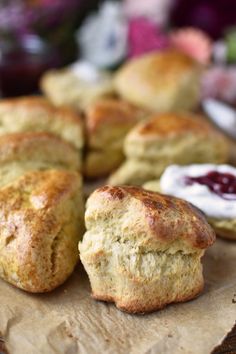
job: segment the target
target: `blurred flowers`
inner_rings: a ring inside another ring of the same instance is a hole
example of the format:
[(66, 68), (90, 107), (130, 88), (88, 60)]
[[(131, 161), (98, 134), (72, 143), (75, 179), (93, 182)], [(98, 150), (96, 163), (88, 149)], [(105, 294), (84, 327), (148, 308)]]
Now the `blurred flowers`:
[(176, 48), (190, 56), (202, 64), (208, 64), (210, 60), (212, 53), (212, 42), (208, 35), (202, 31), (198, 29), (194, 28), (183, 28), (185, 29), (174, 30), (170, 35), (170, 42), (172, 46)]
[(236, 104), (236, 66), (231, 66), (227, 67), (223, 66), (213, 66), (207, 70), (203, 76), (202, 81), (202, 98), (215, 98), (228, 103), (232, 104)]
[(162, 50), (168, 47), (169, 43), (168, 36), (164, 34), (158, 26), (152, 21), (146, 18), (132, 18), (129, 23), (128, 44), (128, 56), (131, 57), (138, 56), (151, 51)]
[(17, 36), (18, 35), (27, 32), (31, 32), (44, 27), (43, 31), (47, 31), (53, 26), (60, 24), (69, 16), (73, 15), (73, 11), (77, 8), (81, 1), (79, 0), (72, 0), (68, 1), (60, 0), (51, 1), (47, 0), (30, 1), (16, 0), (10, 0), (0, 5), (0, 34), (8, 34)]
[(124, 11), (129, 18), (145, 17), (146, 19), (150, 19), (151, 21), (156, 23), (160, 26), (162, 27), (167, 25), (169, 19), (170, 11), (175, 0), (124, 0)]
[(98, 11), (87, 17), (79, 30), (77, 34), (77, 39), (83, 59), (101, 68), (108, 67), (112, 67), (119, 64), (126, 57), (127, 51), (127, 21), (124, 15), (122, 4), (117, 2), (107, 1), (101, 5)]
[(71, 0), (67, 1), (63, 0), (9, 0), (0, 2), (0, 41), (2, 46), (14, 46), (21, 42), (25, 35), (33, 34), (39, 36), (46, 41), (59, 50), (65, 62), (69, 61), (71, 57), (73, 57), (76, 49), (73, 34), (75, 30), (78, 13), (78, 9), (82, 10), (82, 7), (88, 4), (92, 0)]
[(234, 0), (213, 0), (176, 0), (174, 3), (174, 7), (170, 19), (171, 23), (176, 27), (190, 27), (188, 26), (199, 28), (206, 32), (213, 38), (217, 38), (222, 37), (224, 33), (226, 28), (235, 25), (236, 1)]

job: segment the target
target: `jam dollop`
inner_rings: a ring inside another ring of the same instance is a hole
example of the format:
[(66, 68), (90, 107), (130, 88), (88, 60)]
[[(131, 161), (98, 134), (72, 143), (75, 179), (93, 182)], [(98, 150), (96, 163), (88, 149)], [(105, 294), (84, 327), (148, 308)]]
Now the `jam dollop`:
[(201, 184), (202, 185), (206, 185), (211, 191), (220, 196), (224, 199), (232, 200), (236, 199), (236, 176), (230, 173), (224, 173), (216, 171), (211, 171), (206, 174), (201, 176), (194, 177), (186, 176), (185, 178), (185, 182), (187, 185), (191, 185), (195, 183)]

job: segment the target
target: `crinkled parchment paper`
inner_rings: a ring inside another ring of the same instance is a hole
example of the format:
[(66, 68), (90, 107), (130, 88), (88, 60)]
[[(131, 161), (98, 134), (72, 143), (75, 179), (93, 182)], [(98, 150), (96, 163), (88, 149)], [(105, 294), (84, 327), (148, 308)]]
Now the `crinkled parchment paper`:
[(80, 353), (92, 354), (97, 353), (108, 354), (144, 354), (169, 353), (173, 354), (184, 353), (204, 354), (209, 353), (223, 338), (233, 325), (236, 319), (236, 265), (236, 243), (218, 240), (207, 253), (204, 259), (204, 266), (206, 285), (203, 294), (198, 298), (187, 303), (172, 305), (161, 311), (145, 316), (130, 315), (117, 310), (113, 305), (94, 301), (90, 296), (90, 289), (88, 279), (81, 266), (79, 266), (66, 284), (49, 294), (39, 295), (27, 294), (0, 280), (0, 331), (6, 347), (10, 354), (41, 354), (59, 353), (68, 354)]

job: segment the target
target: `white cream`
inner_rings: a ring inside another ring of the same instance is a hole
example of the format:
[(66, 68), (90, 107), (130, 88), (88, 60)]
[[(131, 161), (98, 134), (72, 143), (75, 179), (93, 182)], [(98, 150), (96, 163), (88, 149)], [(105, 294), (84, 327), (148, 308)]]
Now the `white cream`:
[(168, 167), (163, 174), (160, 180), (160, 186), (163, 193), (175, 196), (186, 200), (202, 210), (207, 216), (217, 218), (227, 218), (231, 219), (236, 217), (236, 200), (229, 200), (225, 199), (211, 191), (208, 186), (195, 183), (186, 186), (185, 176), (194, 177), (198, 177), (207, 174), (208, 172), (215, 171), (223, 173), (229, 173), (236, 176), (236, 168), (228, 165), (223, 165), (203, 164), (201, 165), (182, 166), (174, 165)]
[(93, 65), (85, 61), (80, 61), (76, 62), (70, 66), (70, 70), (81, 80), (88, 83), (97, 83), (103, 80), (104, 80), (104, 74)]

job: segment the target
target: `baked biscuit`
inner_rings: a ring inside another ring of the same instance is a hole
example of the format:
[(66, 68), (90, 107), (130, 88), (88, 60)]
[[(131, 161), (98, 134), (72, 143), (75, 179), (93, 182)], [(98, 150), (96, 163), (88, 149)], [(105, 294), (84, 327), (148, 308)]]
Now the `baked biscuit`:
[(155, 180), (145, 183), (143, 187), (147, 190), (164, 193), (185, 199), (195, 205), (204, 212), (209, 223), (213, 228), (218, 236), (232, 240), (236, 240), (236, 168), (228, 165), (199, 164), (199, 165), (180, 166), (176, 165), (169, 166), (165, 171), (159, 180)]
[(87, 141), (87, 145), (84, 166), (84, 172), (86, 176), (91, 178), (96, 177), (100, 177), (108, 174), (119, 166), (124, 159), (123, 150), (123, 144), (125, 136), (131, 128), (148, 114), (147, 112), (132, 105), (124, 101), (110, 98), (105, 98), (96, 101), (89, 106), (85, 113), (85, 121)]
[(77, 244), (83, 234), (83, 205), (81, 189), (81, 180), (77, 172), (51, 170), (29, 172), (17, 179), (0, 190), (0, 277), (17, 287), (33, 293), (47, 292), (52, 290), (64, 282), (72, 272), (78, 260)]
[(190, 204), (180, 199), (146, 191), (141, 188), (128, 186), (120, 187), (105, 186), (95, 191), (87, 201), (87, 209), (85, 215), (85, 221), (87, 230), (79, 247), (81, 260), (88, 274), (92, 289), (92, 295), (96, 299), (115, 303), (118, 308), (131, 313), (143, 313), (158, 310), (171, 303), (187, 301), (197, 296), (203, 288), (203, 280), (201, 259), (206, 248), (210, 246), (215, 240), (215, 234), (201, 213)]
[(91, 102), (101, 97), (113, 95), (114, 92), (112, 79), (110, 74), (107, 72), (101, 72), (97, 81), (89, 80), (85, 80), (74, 72), (68, 68), (63, 69), (51, 70), (44, 74), (41, 80), (41, 88), (43, 92), (48, 98), (51, 102), (57, 106), (62, 106), (66, 105), (78, 111), (84, 110)]
[(229, 157), (229, 147), (227, 139), (207, 121), (201, 116), (195, 114), (185, 113), (167, 113), (153, 116), (150, 120), (138, 124), (130, 131), (126, 137), (124, 145), (124, 150), (127, 159), (115, 173), (110, 177), (109, 182), (114, 185), (125, 184), (134, 184), (141, 185), (147, 181), (158, 178), (168, 165), (175, 164), (185, 165), (193, 163), (223, 163), (227, 161)]
[(77, 150), (70, 144), (52, 134), (37, 132), (28, 132), (24, 133), (17, 133), (0, 136), (0, 187), (12, 181), (27, 171), (34, 170), (60, 169), (64, 169), (78, 171), (81, 169), (79, 156)]
[(64, 107), (58, 108), (55, 107), (44, 98), (39, 96), (28, 96), (30, 97), (25, 97), (6, 99), (0, 101), (0, 136), (9, 133), (33, 131), (42, 131), (52, 133), (60, 137), (73, 145), (80, 151), (84, 145), (83, 128), (82, 118), (72, 110)]
[(153, 52), (131, 60), (126, 63), (117, 72), (114, 79), (114, 86), (120, 96), (130, 102), (139, 106), (155, 111), (159, 113), (171, 111), (187, 110), (191, 110), (198, 104), (200, 95), (200, 76), (202, 69), (198, 63), (191, 58), (180, 52), (172, 50), (167, 50), (162, 52)]

